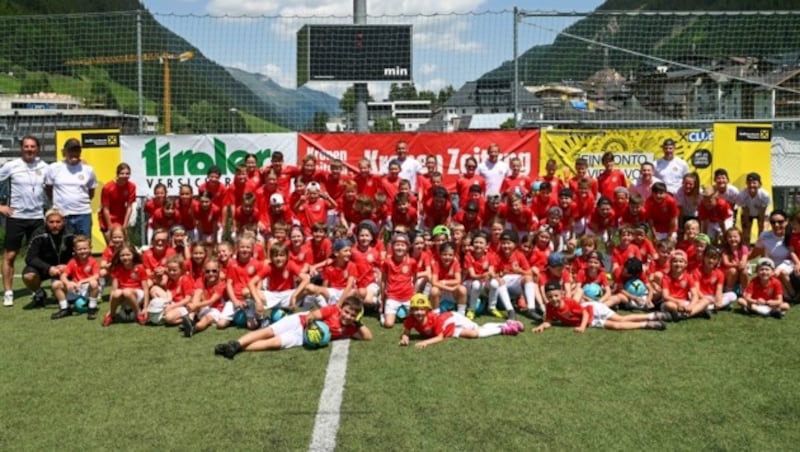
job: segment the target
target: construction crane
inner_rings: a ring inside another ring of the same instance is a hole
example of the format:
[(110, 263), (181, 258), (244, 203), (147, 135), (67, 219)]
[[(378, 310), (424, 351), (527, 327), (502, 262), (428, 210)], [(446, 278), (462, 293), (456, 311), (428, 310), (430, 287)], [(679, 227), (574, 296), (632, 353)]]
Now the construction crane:
[[(141, 54), (141, 61), (158, 61), (164, 66), (164, 91), (163, 95), (164, 115), (164, 129), (165, 133), (171, 133), (171, 86), (170, 61), (186, 62), (196, 56), (192, 50), (180, 53), (170, 53), (166, 52), (148, 53)], [(107, 65), (129, 63), (135, 63), (139, 61), (139, 56), (134, 54), (129, 55), (106, 56), (79, 58), (67, 60), (64, 64), (70, 66), (84, 65), (91, 66)]]

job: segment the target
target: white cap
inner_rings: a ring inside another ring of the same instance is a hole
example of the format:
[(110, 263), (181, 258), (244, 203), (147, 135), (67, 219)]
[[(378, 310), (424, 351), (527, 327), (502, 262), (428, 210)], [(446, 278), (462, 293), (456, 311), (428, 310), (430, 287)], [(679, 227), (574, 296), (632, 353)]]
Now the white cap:
[(270, 205), (274, 206), (279, 205), (283, 205), (284, 203), (284, 197), (279, 193), (273, 193), (270, 197)]

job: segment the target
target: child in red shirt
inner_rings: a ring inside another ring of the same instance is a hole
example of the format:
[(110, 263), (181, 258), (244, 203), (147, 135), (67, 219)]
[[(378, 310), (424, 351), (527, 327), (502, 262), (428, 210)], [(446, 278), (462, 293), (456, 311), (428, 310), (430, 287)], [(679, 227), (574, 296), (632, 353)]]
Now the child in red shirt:
[(636, 314), (622, 315), (618, 314), (600, 302), (592, 302), (581, 304), (571, 298), (565, 297), (559, 281), (551, 281), (545, 285), (544, 290), (547, 301), (547, 307), (545, 321), (533, 330), (534, 333), (540, 333), (551, 327), (554, 321), (558, 321), (564, 326), (573, 327), (575, 332), (582, 333), (589, 327), (616, 330), (628, 330), (641, 329), (662, 330), (666, 329), (665, 320), (667, 316), (662, 312), (653, 312), (645, 314)]
[(419, 219), (416, 208), (410, 203), (408, 193), (398, 193), (395, 198), (393, 205), (391, 217), (391, 222), (393, 226), (401, 225), (414, 230), (418, 225)]
[(391, 244), (392, 255), (384, 261), (382, 266), (383, 280), (383, 293), (385, 297), (385, 305), (381, 320), (382, 325), (386, 328), (392, 328), (395, 322), (397, 311), (402, 305), (408, 310), (410, 300), (415, 291), (414, 287), (416, 274), (417, 261), (409, 256), (410, 240), (406, 234), (395, 234), (392, 239)]
[(698, 207), (698, 217), (701, 223), (701, 228), (714, 242), (724, 232), (732, 221), (733, 217), (733, 211), (732, 207), (725, 199), (720, 196), (715, 187), (706, 187), (703, 192), (703, 198)]
[(651, 228), (654, 232), (656, 239), (669, 238), (675, 240), (677, 236), (678, 224), (678, 219), (680, 212), (678, 205), (674, 197), (668, 194), (666, 186), (663, 182), (657, 182), (652, 186), (651, 195), (646, 201), (644, 208)]
[(462, 280), (462, 274), (460, 262), (456, 258), (455, 245), (451, 242), (446, 242), (439, 246), (438, 258), (433, 260), (430, 296), (431, 302), (435, 310), (438, 311), (440, 302), (443, 298), (453, 300), (456, 304), (458, 313), (462, 315), (466, 314), (467, 294), (467, 288), (461, 284)]
[(254, 351), (277, 350), (299, 347), (303, 345), (304, 332), (316, 322), (323, 321), (331, 333), (331, 340), (350, 338), (367, 341), (372, 339), (372, 334), (368, 327), (362, 324), (359, 319), (363, 309), (363, 303), (358, 297), (352, 296), (345, 299), (338, 305), (330, 305), (314, 311), (293, 314), (283, 318), (266, 328), (250, 332), (237, 340), (216, 345), (214, 350), (216, 354), (232, 360), (240, 351)]
[(416, 330), (424, 339), (415, 345), (419, 350), (452, 337), (457, 338), (473, 339), (489, 337), (497, 335), (516, 335), (524, 330), (524, 326), (521, 322), (514, 320), (508, 320), (504, 323), (487, 323), (479, 326), (459, 312), (450, 312), (438, 313), (433, 310), (431, 303), (425, 294), (419, 293), (413, 296), (410, 302), (410, 314), (403, 322), (404, 329), (399, 342), (399, 346), (408, 346), (410, 342), (410, 335), (412, 330)]
[[(498, 258), (497, 272), (502, 281), (498, 290), (498, 296), (508, 316), (513, 319), (516, 315), (511, 300), (510, 292), (518, 295), (521, 291), (524, 296), (525, 305), (520, 304), (520, 309), (528, 312), (529, 316), (536, 317), (544, 311), (540, 299), (537, 305), (536, 288), (529, 262), (521, 251), (517, 249), (518, 237), (514, 231), (507, 230), (502, 233), (500, 239), (501, 243)], [(496, 311), (492, 314), (497, 316)]]
[(688, 256), (683, 250), (674, 250), (670, 260), (670, 271), (662, 277), (662, 310), (671, 313), (673, 320), (681, 320), (705, 312), (707, 302), (700, 300), (697, 281), (688, 270)]
[(202, 281), (197, 287), (195, 294), (187, 309), (191, 313), (195, 315), (197, 323), (190, 326), (190, 336), (202, 331), (214, 324), (220, 329), (226, 328), (232, 320), (234, 311), (232, 303), (224, 301), (226, 287), (226, 283), (220, 279), (221, 269), (218, 261), (212, 258), (204, 263), (204, 277)]
[(621, 171), (614, 168), (615, 163), (613, 153), (607, 150), (601, 157), (602, 163), (605, 170), (598, 175), (597, 180), (600, 195), (608, 198), (613, 199), (615, 195), (615, 190), (620, 187), (624, 188), (628, 185), (626, 175)]
[(110, 274), (112, 278), (112, 283), (109, 301), (109, 310), (105, 315), (103, 321), (103, 327), (109, 326), (116, 320), (121, 320), (116, 317), (117, 310), (121, 304), (126, 310), (133, 313), (138, 323), (144, 325), (147, 319), (146, 309), (149, 305), (148, 280), (148, 275), (142, 263), (142, 257), (136, 248), (129, 244), (123, 244), (117, 251), (112, 259)]
[(256, 260), (253, 256), (253, 252), (255, 244), (255, 239), (247, 236), (243, 236), (238, 239), (236, 254), (236, 259), (231, 261), (226, 272), (227, 284), (227, 299), (231, 301), (236, 309), (246, 310), (247, 316), (247, 328), (252, 330), (258, 328), (259, 324), (256, 318), (255, 300), (248, 287), (249, 282), (252, 277), (260, 272), (264, 266), (264, 262)]
[(67, 264), (59, 279), (53, 281), (52, 288), (59, 305), (59, 310), (50, 317), (55, 320), (72, 315), (72, 311), (69, 306), (68, 301), (69, 296), (77, 297), (88, 297), (88, 308), (87, 319), (92, 320), (96, 318), (98, 310), (100, 268), (98, 263), (91, 253), (91, 243), (89, 238), (79, 234), (73, 238), (73, 257)]
[(263, 318), (267, 310), (280, 309), (291, 311), (296, 309), (298, 298), (308, 285), (310, 280), (308, 274), (304, 271), (304, 267), (290, 260), (288, 248), (282, 243), (275, 243), (270, 249), (269, 254), (270, 260), (262, 266), (261, 271), (250, 279), (248, 287), (255, 298), (257, 315)]
[(745, 312), (754, 313), (764, 316), (772, 316), (779, 319), (784, 317), (785, 313), (791, 306), (783, 300), (783, 287), (781, 282), (774, 274), (775, 265), (771, 259), (767, 258), (760, 258), (757, 263), (756, 270), (756, 276), (750, 282), (737, 302)]
[(748, 276), (747, 265), (750, 252), (747, 245), (743, 241), (743, 234), (741, 230), (735, 227), (726, 230), (723, 237), (722, 254), (722, 269), (725, 274), (725, 291), (733, 291), (738, 284), (740, 292), (748, 285)]
[(633, 244), (633, 228), (625, 226), (620, 230), (619, 239), (619, 243), (613, 247), (611, 255), (612, 267), (612, 274), (615, 280), (618, 280), (621, 275), (622, 269), (626, 261), (631, 258), (642, 260), (639, 248)]
[(213, 194), (207, 192), (201, 192), (199, 201), (194, 209), (193, 214), (196, 220), (196, 240), (209, 246), (216, 244), (218, 240), (218, 232), (221, 228), (221, 211), (219, 207), (213, 203)]
[(365, 306), (378, 307), (380, 303), (378, 297), (380, 289), (380, 268), (386, 256), (382, 241), (377, 240), (377, 225), (370, 221), (362, 221), (356, 229), (356, 244), (351, 251), (351, 259), (356, 265), (358, 273), (356, 283), (357, 295), (363, 299)]
[(155, 285), (150, 289), (151, 295), (151, 306), (158, 303), (166, 303), (163, 313), (164, 324), (172, 325), (182, 324), (184, 337), (190, 337), (193, 333), (193, 323), (189, 316), (188, 306), (195, 294), (195, 282), (191, 275), (186, 273), (184, 260), (178, 255), (174, 255), (167, 261), (167, 277), (164, 286)]
[(698, 282), (699, 295), (707, 304), (707, 310), (720, 310), (725, 308), (735, 301), (737, 298), (735, 293), (731, 291), (724, 291), (724, 285), (725, 281), (724, 272), (719, 267), (722, 255), (718, 248), (710, 246), (705, 249), (703, 256), (703, 263), (702, 267), (696, 270), (694, 275)]
[(332, 258), (327, 260), (319, 271), (322, 281), (322, 285), (310, 284), (306, 288), (306, 293), (316, 296), (318, 303), (323, 305), (330, 304), (336, 304), (340, 299), (344, 299), (352, 293), (355, 288), (355, 284), (359, 271), (355, 263), (350, 261), (352, 244), (348, 239), (337, 239), (332, 246)]
[[(603, 267), (602, 256), (599, 251), (584, 252), (583, 256), (585, 256), (587, 263), (586, 267), (577, 272), (574, 280), (576, 285), (575, 298), (582, 302), (589, 301), (596, 301), (605, 303), (611, 295), (611, 290), (605, 270)], [(601, 289), (600, 296), (592, 297), (587, 296), (583, 288), (590, 284), (597, 284)]]
[(488, 299), (493, 301), (496, 307), (498, 282), (495, 275), (496, 262), (494, 256), (488, 252), (488, 239), (485, 233), (478, 231), (472, 237), (472, 246), (471, 250), (464, 258), (464, 264), (465, 280), (463, 283), (468, 291), (467, 304), (468, 305), (466, 317), (471, 320), (475, 317), (477, 303), (481, 292), (488, 290)]

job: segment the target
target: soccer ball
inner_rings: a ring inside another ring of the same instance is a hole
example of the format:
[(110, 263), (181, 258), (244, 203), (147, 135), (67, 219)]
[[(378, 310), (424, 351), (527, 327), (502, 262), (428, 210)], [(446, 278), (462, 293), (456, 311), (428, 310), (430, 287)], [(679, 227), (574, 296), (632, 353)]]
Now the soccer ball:
[(638, 297), (643, 297), (647, 295), (648, 291), (647, 287), (645, 283), (639, 279), (631, 279), (626, 282), (623, 287), (625, 291), (633, 296)]
[(158, 325), (163, 322), (163, 316), (167, 302), (165, 298), (156, 297), (151, 300), (148, 309), (148, 320), (150, 324)]
[(409, 311), (408, 307), (406, 305), (402, 305), (397, 309), (396, 314), (397, 319), (402, 321), (408, 317)]
[(288, 312), (283, 309), (279, 308), (273, 308), (271, 311), (269, 316), (270, 324), (273, 324), (285, 317), (286, 317), (287, 313)]
[(309, 326), (304, 329), (303, 336), (303, 344), (306, 348), (313, 349), (321, 348), (327, 346), (331, 340), (331, 333), (327, 324), (320, 320), (316, 320)]
[(440, 312), (444, 312), (451, 311), (455, 310), (455, 303), (451, 300), (441, 300), (439, 304), (439, 306)]
[(116, 312), (116, 320), (121, 323), (130, 322), (134, 321), (136, 318), (136, 312), (129, 308), (124, 308)]
[(88, 302), (86, 298), (81, 296), (74, 300), (74, 309), (76, 312), (80, 314), (84, 314), (88, 312)]
[(602, 287), (596, 283), (590, 283), (583, 286), (583, 292), (585, 296), (595, 301), (599, 300), (603, 293)]
[(245, 328), (247, 325), (247, 315), (245, 311), (245, 310), (240, 309), (235, 312), (233, 319), (233, 323), (238, 327), (241, 328)]
[(476, 301), (474, 311), (476, 315), (480, 315), (485, 313), (486, 309), (486, 303), (484, 299), (480, 298), (479, 297)]

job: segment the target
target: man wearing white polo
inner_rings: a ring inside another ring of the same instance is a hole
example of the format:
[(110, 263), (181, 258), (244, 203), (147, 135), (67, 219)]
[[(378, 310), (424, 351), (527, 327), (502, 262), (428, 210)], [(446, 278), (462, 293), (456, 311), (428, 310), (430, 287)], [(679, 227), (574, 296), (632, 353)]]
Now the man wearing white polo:
[(11, 161), (0, 167), (0, 184), (10, 180), (10, 197), (7, 205), (0, 206), (0, 214), (7, 216), (2, 270), (3, 274), (4, 297), (3, 304), (6, 308), (14, 305), (13, 288), (14, 263), (18, 252), (22, 247), (23, 239), (29, 243), (34, 232), (44, 225), (43, 217), (45, 201), (44, 192), (44, 180), (48, 165), (38, 157), (40, 146), (39, 140), (32, 136), (25, 136), (21, 142), (22, 157)]
[(94, 195), (98, 182), (93, 168), (81, 160), (81, 142), (77, 139), (71, 138), (66, 141), (63, 151), (64, 160), (50, 165), (45, 178), (45, 191), (52, 201), (53, 205), (64, 213), (67, 226), (73, 229), (76, 233), (91, 237), (92, 215), (91, 200)]
[[(400, 164), (401, 170), (398, 176), (402, 179), (407, 179), (410, 183), (412, 193), (417, 193), (417, 176), (423, 172), (424, 168), (420, 163), (415, 156), (408, 156), (408, 142), (401, 140), (396, 143), (396, 156), (394, 160), (397, 160)], [(384, 174), (388, 174), (388, 163), (385, 169), (384, 167)]]
[(499, 159), (500, 152), (499, 145), (493, 143), (487, 148), (488, 158), (479, 164), (476, 173), (486, 180), (486, 194), (499, 194), (504, 179), (509, 171), (509, 167), (505, 161)]
[(687, 162), (680, 158), (675, 156), (675, 142), (671, 139), (666, 139), (661, 146), (664, 153), (662, 158), (657, 161), (655, 167), (655, 176), (666, 184), (668, 192), (674, 195), (681, 188), (684, 176), (689, 173), (689, 168)]

